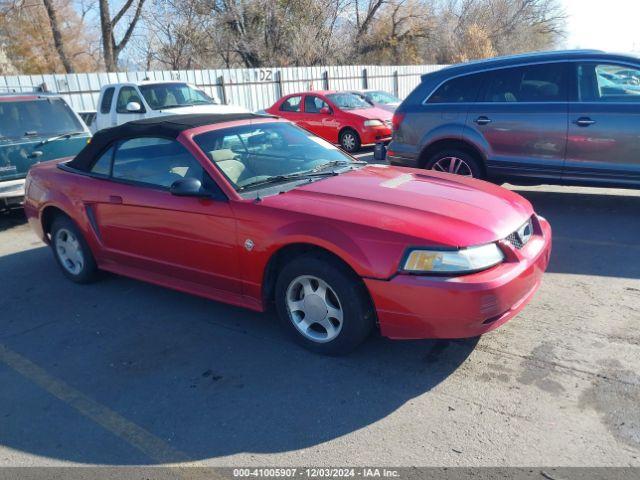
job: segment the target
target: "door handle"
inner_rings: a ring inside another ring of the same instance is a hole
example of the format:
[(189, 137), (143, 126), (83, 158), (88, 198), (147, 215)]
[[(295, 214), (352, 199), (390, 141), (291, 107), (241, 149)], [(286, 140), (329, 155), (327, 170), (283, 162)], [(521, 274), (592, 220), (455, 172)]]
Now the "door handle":
[(582, 117), (573, 122), (577, 125), (581, 127), (587, 127), (596, 123), (595, 121), (588, 117)]
[(37, 158), (41, 157), (43, 154), (43, 152), (39, 150), (35, 150), (29, 154), (28, 157), (29, 159)]
[(121, 196), (114, 195), (110, 195), (109, 198), (109, 203), (116, 204), (122, 204), (123, 202), (123, 200)]
[(476, 124), (481, 125), (486, 125), (490, 123), (491, 123), (491, 119), (485, 116), (479, 116), (475, 121)]

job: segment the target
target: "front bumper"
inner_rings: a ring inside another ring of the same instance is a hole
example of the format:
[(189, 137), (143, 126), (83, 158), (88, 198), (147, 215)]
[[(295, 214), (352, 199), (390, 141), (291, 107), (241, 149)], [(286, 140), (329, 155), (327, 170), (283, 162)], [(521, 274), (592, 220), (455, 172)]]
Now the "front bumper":
[(482, 272), (456, 277), (439, 277), (398, 274), (389, 281), (370, 279), (364, 279), (375, 305), (382, 336), (397, 339), (448, 338), (464, 338), (478, 336), (501, 326), (520, 312), (531, 299), (538, 288), (549, 261), (552, 243), (550, 223), (540, 217), (536, 217), (535, 233), (524, 248), (518, 250), (501, 241), (501, 245), (507, 258), (502, 264)]
[(365, 127), (361, 133), (361, 145), (367, 145), (374, 144), (378, 142), (391, 142), (391, 129), (385, 126), (381, 126), (379, 127)]
[(18, 179), (20, 180), (0, 181), (0, 210), (19, 207), (23, 204), (25, 192), (25, 179)]

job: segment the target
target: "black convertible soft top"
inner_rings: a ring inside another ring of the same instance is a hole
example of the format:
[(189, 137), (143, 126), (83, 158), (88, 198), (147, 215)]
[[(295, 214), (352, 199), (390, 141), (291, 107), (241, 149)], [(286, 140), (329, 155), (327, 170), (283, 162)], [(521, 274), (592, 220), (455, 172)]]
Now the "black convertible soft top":
[(152, 136), (175, 139), (182, 131), (206, 125), (243, 120), (262, 119), (271, 117), (250, 113), (236, 113), (232, 114), (190, 114), (161, 116), (132, 121), (118, 126), (104, 129), (97, 132), (86, 146), (79, 152), (75, 158), (65, 165), (78, 170), (86, 171), (90, 170), (96, 158), (105, 148), (116, 140), (142, 136)]

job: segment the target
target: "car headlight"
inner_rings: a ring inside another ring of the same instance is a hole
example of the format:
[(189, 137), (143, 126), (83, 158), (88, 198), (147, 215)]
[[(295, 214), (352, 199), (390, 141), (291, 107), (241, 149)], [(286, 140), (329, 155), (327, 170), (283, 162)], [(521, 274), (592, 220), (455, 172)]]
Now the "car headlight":
[(486, 244), (486, 245), (470, 247), (456, 250), (446, 250), (414, 249), (409, 251), (404, 262), (402, 270), (410, 273), (437, 274), (455, 274), (476, 272), (489, 268), (502, 262), (505, 258), (503, 253), (496, 243)]
[(378, 120), (365, 120), (364, 125), (365, 127), (369, 127), (384, 126), (384, 124), (382, 121)]

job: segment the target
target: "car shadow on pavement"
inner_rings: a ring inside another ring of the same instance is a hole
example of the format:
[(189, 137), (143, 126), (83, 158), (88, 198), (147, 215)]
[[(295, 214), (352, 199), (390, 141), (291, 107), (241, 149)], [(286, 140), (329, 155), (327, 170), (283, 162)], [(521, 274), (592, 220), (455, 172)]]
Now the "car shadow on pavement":
[(553, 250), (549, 267), (549, 272), (629, 278), (640, 278), (640, 262), (635, 260), (640, 257), (640, 196), (613, 195), (594, 193), (526, 191), (516, 191), (531, 202), (536, 212), (549, 220), (553, 230)]
[(8, 211), (0, 211), (0, 232), (7, 230), (26, 223), (27, 221), (23, 209), (13, 209)]
[[(278, 327), (272, 314), (259, 314), (109, 274), (93, 285), (76, 285), (63, 278), (46, 247), (0, 257), (0, 276), (12, 278), (10, 293), (0, 300), (0, 432), (1, 446), (52, 459), (94, 464), (144, 464), (207, 459), (247, 452), (259, 454), (290, 451), (319, 445), (384, 420), (388, 415), (415, 398), (428, 393), (460, 367), (474, 349), (478, 339), (451, 341), (392, 341), (374, 336), (352, 355), (336, 358), (314, 355), (292, 343)], [(440, 402), (443, 413), (449, 409), (446, 397)]]

